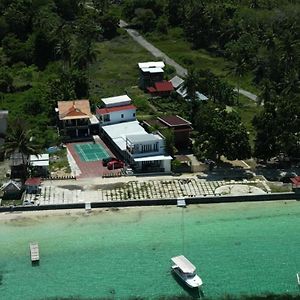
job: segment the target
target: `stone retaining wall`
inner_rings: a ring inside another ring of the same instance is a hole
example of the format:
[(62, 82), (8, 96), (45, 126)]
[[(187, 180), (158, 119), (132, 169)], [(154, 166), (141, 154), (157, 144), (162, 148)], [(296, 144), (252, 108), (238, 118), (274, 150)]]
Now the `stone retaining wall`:
[[(217, 196), (195, 197), (185, 197), (186, 204), (201, 204), (220, 203), (243, 202), (271, 201), (282, 200), (300, 200), (300, 195), (292, 192), (286, 193), (277, 193), (269, 194), (253, 195), (231, 196)], [(168, 199), (155, 199), (119, 201), (101, 202), (91, 202), (91, 208), (120, 207), (148, 206), (176, 205), (178, 200), (174, 198), (170, 198)], [(75, 203), (73, 204), (59, 204), (51, 205), (29, 206), (1, 207), (0, 208), (0, 212), (25, 211), (47, 210), (70, 209), (85, 209), (85, 203)]]

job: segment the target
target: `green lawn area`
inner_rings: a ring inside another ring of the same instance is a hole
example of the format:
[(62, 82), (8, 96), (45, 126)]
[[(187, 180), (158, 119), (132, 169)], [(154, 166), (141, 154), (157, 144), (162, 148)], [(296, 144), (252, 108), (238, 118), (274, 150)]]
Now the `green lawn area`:
[[(187, 68), (192, 67), (211, 70), (216, 75), (224, 77), (231, 84), (235, 86), (237, 85), (237, 78), (230, 74), (229, 73), (229, 69), (232, 63), (228, 61), (221, 57), (218, 57), (210, 53), (204, 49), (198, 49), (196, 50), (192, 49), (192, 45), (184, 39), (183, 32), (181, 28), (171, 28), (166, 35), (156, 33), (156, 32), (149, 33), (146, 35), (146, 39), (168, 55), (172, 58), (177, 62)], [(258, 92), (256, 88), (251, 81), (252, 79), (251, 74), (247, 74), (242, 78), (240, 87), (251, 92), (256, 93)]]
[(251, 147), (255, 146), (254, 145), (255, 134), (255, 130), (252, 124), (253, 117), (260, 111), (262, 110), (262, 107), (257, 105), (257, 103), (253, 101), (249, 100), (249, 99), (242, 95), (240, 95), (239, 100), (239, 105), (234, 106), (233, 109), (235, 109), (239, 114), (242, 120), (242, 121), (246, 127), (248, 132), (249, 132), (249, 136)]
[(138, 115), (147, 115), (152, 112), (152, 110), (148, 103), (149, 95), (146, 94), (137, 87), (138, 83), (139, 73), (137, 66), (138, 62), (153, 60), (153, 56), (131, 39), (125, 31), (120, 30), (120, 35), (108, 41), (102, 42), (97, 44), (98, 55), (97, 60), (90, 68), (89, 73), (91, 83), (90, 88), (90, 99), (95, 103), (99, 103), (101, 98), (110, 97), (120, 95), (127, 93), (132, 98), (134, 103), (138, 108)]
[[(101, 98), (119, 95), (126, 93), (133, 99), (134, 104), (138, 107), (137, 114), (138, 119), (143, 120), (152, 118), (167, 113), (178, 114), (188, 118), (188, 108), (185, 101), (178, 103), (179, 100), (174, 100), (169, 98), (163, 99), (149, 99), (149, 95), (140, 90), (137, 86), (138, 82), (138, 72), (137, 63), (142, 61), (155, 60), (152, 55), (129, 37), (125, 31), (120, 30), (120, 35), (111, 40), (97, 44), (98, 56), (97, 61), (90, 67), (89, 74), (91, 83), (90, 98), (94, 103), (99, 103)], [(165, 36), (159, 40), (153, 34), (146, 37), (153, 42), (155, 40), (154, 44), (183, 65), (188, 66), (184, 61), (190, 58), (197, 66), (210, 69), (217, 74), (224, 76), (228, 73), (226, 69), (230, 64), (220, 57), (214, 57), (204, 50), (191, 50), (189, 44), (183, 40), (177, 30), (172, 30), (169, 36)], [(240, 98), (240, 104), (233, 107), (241, 116), (243, 122), (249, 132), (251, 145), (253, 145), (255, 133), (252, 124), (252, 119), (256, 112), (260, 109), (256, 103), (241, 95)], [(228, 80), (234, 80), (227, 76)], [(247, 89), (246, 85), (241, 86)], [(252, 87), (251, 91), (256, 92)], [(249, 75), (248, 82), (251, 81)], [(244, 79), (243, 83), (248, 81)]]
[[(228, 73), (231, 65), (231, 62), (224, 59), (225, 58), (215, 56), (204, 49), (200, 49), (194, 50), (189, 42), (184, 39), (182, 29), (178, 28), (171, 28), (166, 36), (154, 32), (146, 34), (146, 38), (157, 47), (186, 68), (192, 67), (211, 70), (213, 73), (226, 79), (226, 81), (236, 87), (237, 79), (232, 75)], [(240, 115), (249, 133), (250, 141), (251, 145), (254, 146), (255, 131), (252, 125), (252, 120), (254, 116), (261, 108), (253, 101), (240, 94), (240, 104), (233, 107)], [(249, 73), (242, 78), (240, 85), (244, 89), (257, 94), (258, 92), (257, 88), (253, 85), (251, 73)]]

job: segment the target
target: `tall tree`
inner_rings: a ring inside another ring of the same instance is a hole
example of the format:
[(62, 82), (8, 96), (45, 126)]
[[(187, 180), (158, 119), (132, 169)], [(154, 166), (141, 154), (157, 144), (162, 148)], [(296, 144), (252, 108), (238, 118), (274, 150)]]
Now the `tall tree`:
[(244, 125), (243, 125), (239, 116), (236, 112), (229, 112), (223, 107), (210, 102), (206, 104), (202, 104), (199, 109), (196, 116), (195, 127), (199, 132), (199, 134), (196, 139), (195, 147), (196, 155), (201, 158), (204, 158), (203, 154), (209, 154), (209, 157), (206, 156), (205, 158), (219, 159), (222, 154), (229, 159), (242, 159), (250, 157), (251, 153), (251, 150), (247, 131)]
[(3, 146), (4, 152), (7, 157), (14, 153), (21, 153), (23, 161), (24, 174), (27, 174), (27, 159), (29, 155), (37, 155), (41, 149), (40, 145), (37, 144), (34, 138), (32, 130), (28, 128), (24, 120), (18, 119), (10, 123), (7, 133), (5, 142)]

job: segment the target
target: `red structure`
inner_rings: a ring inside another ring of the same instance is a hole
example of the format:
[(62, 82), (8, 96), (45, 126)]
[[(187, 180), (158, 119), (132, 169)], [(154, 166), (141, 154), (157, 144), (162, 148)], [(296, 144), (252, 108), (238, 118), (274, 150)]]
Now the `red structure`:
[(160, 131), (161, 130), (166, 129), (170, 129), (173, 131), (174, 135), (174, 140), (176, 148), (181, 149), (187, 148), (190, 144), (190, 133), (193, 129), (190, 122), (181, 117), (177, 115), (171, 115), (169, 116), (159, 117), (155, 120), (151, 120), (143, 121), (147, 128), (152, 127), (158, 127)]
[(171, 93), (170, 92), (174, 91), (174, 88), (171, 82), (167, 81), (163, 81), (159, 82), (156, 82), (153, 87), (147, 87), (147, 91), (152, 95), (157, 96), (167, 96)]
[(300, 176), (295, 176), (297, 177), (291, 178), (292, 183), (297, 187), (300, 187)]

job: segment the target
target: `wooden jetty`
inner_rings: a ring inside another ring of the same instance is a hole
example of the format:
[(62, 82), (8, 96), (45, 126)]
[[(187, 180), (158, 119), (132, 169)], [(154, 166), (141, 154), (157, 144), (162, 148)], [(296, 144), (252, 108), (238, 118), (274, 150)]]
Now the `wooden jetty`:
[(40, 260), (39, 251), (39, 246), (37, 242), (31, 242), (30, 245), (30, 251), (31, 261), (34, 262), (38, 262)]

